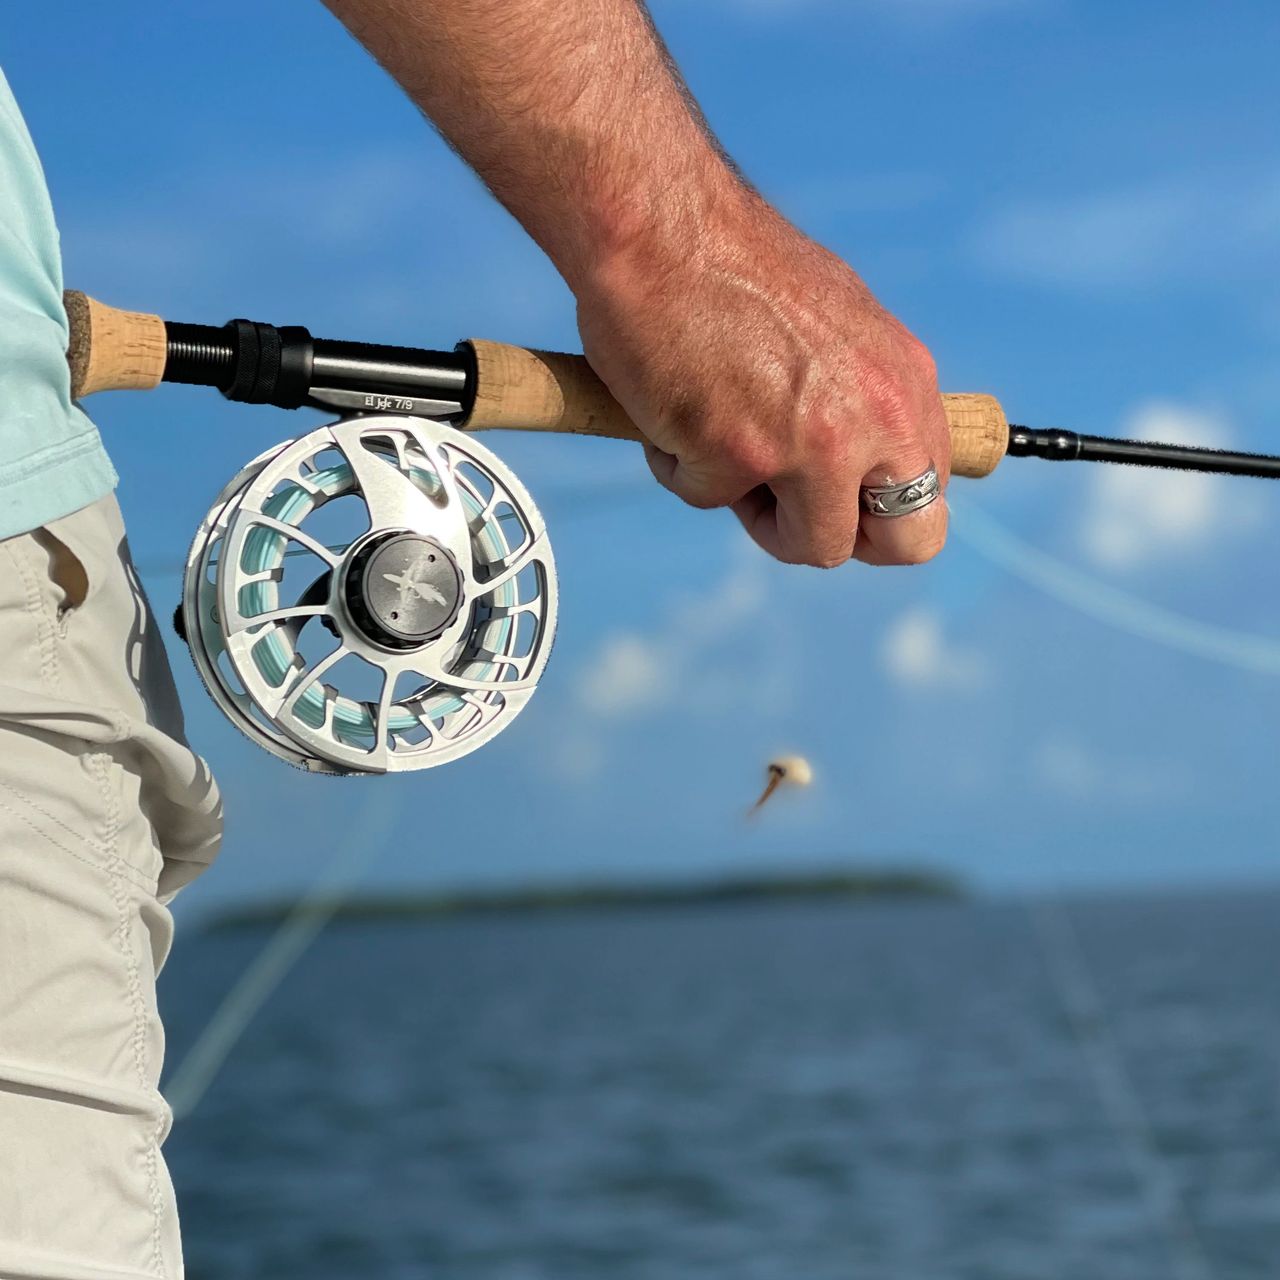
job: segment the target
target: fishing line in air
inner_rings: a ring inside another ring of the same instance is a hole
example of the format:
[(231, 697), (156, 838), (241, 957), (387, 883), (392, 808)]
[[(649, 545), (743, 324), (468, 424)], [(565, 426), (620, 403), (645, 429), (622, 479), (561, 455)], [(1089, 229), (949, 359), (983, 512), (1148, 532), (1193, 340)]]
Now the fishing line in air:
[(1137, 1090), (1125, 1066), (1122, 1053), (1111, 1032), (1102, 1003), (1074, 927), (1063, 905), (1054, 897), (1026, 905), (1033, 931), (1072, 1033), (1092, 1075), (1103, 1108), (1122, 1145), (1135, 1180), (1141, 1190), (1152, 1222), (1165, 1233), (1177, 1280), (1212, 1280), (1213, 1273), (1194, 1225), (1158, 1145)]
[(236, 981), (171, 1076), (164, 1091), (176, 1118), (183, 1118), (195, 1109), (248, 1026), (306, 949), (338, 911), (383, 848), (401, 809), (398, 799), (374, 786), (359, 816), (345, 828), (354, 837), (341, 842), (314, 883), (298, 901)]
[(1045, 594), (1102, 623), (1138, 637), (1196, 657), (1245, 670), (1270, 675), (1280, 674), (1280, 640), (1194, 619), (1146, 601), (1093, 575), (1067, 564), (1029, 544), (966, 499), (961, 504), (949, 503), (959, 518), (953, 521), (951, 533), (968, 547)]

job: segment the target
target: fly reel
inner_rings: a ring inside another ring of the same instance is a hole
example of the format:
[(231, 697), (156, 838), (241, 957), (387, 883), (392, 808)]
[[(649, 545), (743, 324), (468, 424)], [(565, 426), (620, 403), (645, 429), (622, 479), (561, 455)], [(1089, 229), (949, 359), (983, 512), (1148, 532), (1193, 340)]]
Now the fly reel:
[(377, 773), (425, 768), (459, 758), (484, 744), (509, 725), (531, 696), (550, 654), (558, 610), (554, 560), (540, 514), (515, 474), (474, 438), (430, 418), (364, 415), (323, 426), (257, 457), (225, 487), (197, 532), (186, 566), (182, 610), (186, 636), (196, 667), (215, 702), (247, 736), (282, 759), (310, 771), (336, 774)]

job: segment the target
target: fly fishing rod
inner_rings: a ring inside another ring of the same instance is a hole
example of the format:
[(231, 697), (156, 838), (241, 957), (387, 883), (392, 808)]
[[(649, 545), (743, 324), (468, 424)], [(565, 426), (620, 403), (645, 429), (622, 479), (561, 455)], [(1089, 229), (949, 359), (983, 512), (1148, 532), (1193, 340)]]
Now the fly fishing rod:
[[(339, 412), (337, 420), (263, 452), (225, 485), (197, 530), (185, 567), (180, 628), (201, 678), (217, 705), (252, 740), (297, 767), (330, 774), (382, 773), (428, 767), (464, 756), (500, 733), (525, 706), (545, 668), (555, 631), (558, 594), (554, 561), (541, 515), (516, 475), (470, 433), (493, 428), (563, 432), (639, 441), (641, 434), (582, 357), (471, 339), (446, 352), (313, 338), (307, 330), (236, 319), (221, 327), (168, 322), (155, 315), (121, 311), (69, 291), (71, 395), (181, 383), (218, 388), (227, 399), (291, 409), (307, 406)], [(972, 477), (988, 476), (1006, 456), (1123, 463), (1280, 478), (1280, 458), (1010, 426), (998, 400), (984, 393), (942, 396), (952, 438), (952, 473)]]
[[(167, 322), (156, 316), (115, 310), (71, 291), (65, 299), (71, 324), (70, 355), (73, 397), (111, 389), (149, 389), (166, 382), (214, 386), (229, 399), (290, 409), (306, 406), (366, 414), (383, 413), (443, 418), (464, 431), (498, 428), (560, 432), (638, 441), (644, 438), (581, 356), (543, 352), (472, 338), (450, 352), (313, 338), (307, 329), (235, 320), (221, 327)], [(1005, 456), (1114, 463), (1260, 477), (1280, 477), (1280, 457), (1090, 435), (1067, 430), (1010, 425), (997, 398), (984, 394), (944, 394), (942, 398), (952, 437), (952, 474), (969, 477), (989, 476)]]

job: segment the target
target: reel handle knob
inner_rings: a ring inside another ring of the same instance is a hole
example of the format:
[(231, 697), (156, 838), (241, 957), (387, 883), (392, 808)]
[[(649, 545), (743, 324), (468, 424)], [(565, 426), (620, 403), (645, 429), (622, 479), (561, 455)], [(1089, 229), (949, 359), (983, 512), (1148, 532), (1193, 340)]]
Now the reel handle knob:
[[(640, 442), (644, 438), (582, 356), (524, 348), (473, 338), (464, 344), (474, 353), (476, 371), (474, 404), (462, 427), (467, 430), (501, 428), (581, 434)], [(1009, 425), (998, 399), (982, 393), (943, 394), (942, 399), (952, 438), (952, 475), (981, 478), (993, 472), (1008, 449)]]

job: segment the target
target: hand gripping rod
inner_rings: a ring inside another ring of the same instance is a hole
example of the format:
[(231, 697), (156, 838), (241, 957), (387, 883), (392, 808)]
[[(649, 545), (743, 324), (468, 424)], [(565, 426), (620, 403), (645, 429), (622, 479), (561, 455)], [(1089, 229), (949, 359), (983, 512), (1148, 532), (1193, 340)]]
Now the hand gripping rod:
[[(295, 409), (304, 405), (358, 412), (391, 412), (450, 418), (465, 431), (498, 428), (559, 432), (640, 441), (644, 438), (581, 356), (528, 349), (477, 339), (463, 341), (451, 352), (313, 338), (308, 330), (236, 319), (221, 327), (168, 322), (157, 316), (114, 309), (70, 290), (64, 296), (70, 327), (69, 359), (73, 399), (104, 390), (153, 388), (163, 381), (216, 387), (229, 399)], [(943, 394), (942, 399), (952, 436), (952, 474), (973, 477), (988, 476), (1006, 455), (1062, 460), (1102, 461), (1280, 479), (1280, 457), (1100, 437), (1062, 430), (1037, 430), (1009, 424), (1000, 403), (990, 394)]]

